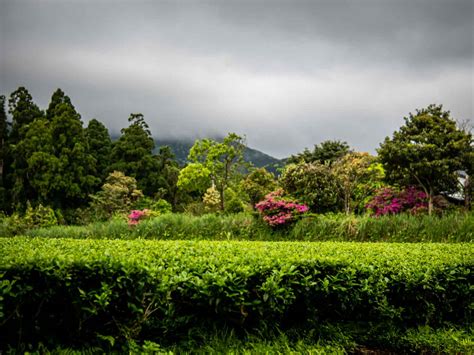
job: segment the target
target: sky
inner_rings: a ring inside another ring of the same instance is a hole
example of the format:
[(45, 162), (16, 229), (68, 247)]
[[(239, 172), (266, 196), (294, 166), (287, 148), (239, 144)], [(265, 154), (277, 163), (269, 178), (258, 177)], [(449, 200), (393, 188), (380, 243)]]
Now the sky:
[(429, 0), (225, 1), (88, 1), (0, 0), (0, 93), (7, 96), (20, 86), (25, 86), (40, 107), (46, 108), (54, 90), (59, 87), (68, 95), (86, 123), (93, 118), (100, 120), (115, 134), (128, 125), (129, 113), (142, 112), (155, 138), (189, 138), (222, 136), (230, 131), (246, 136), (248, 145), (279, 158), (285, 157), (329, 139), (346, 141), (356, 150), (374, 153), (379, 144), (403, 124), (403, 117), (432, 103), (442, 104), (458, 120), (473, 120), (474, 52), (474, 0)]

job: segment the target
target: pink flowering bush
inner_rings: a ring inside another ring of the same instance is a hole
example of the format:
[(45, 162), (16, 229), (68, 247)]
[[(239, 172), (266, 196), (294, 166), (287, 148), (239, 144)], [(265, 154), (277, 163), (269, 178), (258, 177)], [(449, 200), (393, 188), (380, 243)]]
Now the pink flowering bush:
[(290, 201), (287, 200), (282, 197), (283, 191), (279, 190), (266, 195), (264, 200), (256, 204), (255, 207), (263, 217), (263, 220), (270, 226), (274, 227), (286, 225), (295, 220), (299, 216), (303, 214), (309, 210), (308, 206)]
[(134, 226), (138, 224), (140, 220), (144, 219), (149, 216), (149, 210), (147, 209), (143, 209), (145, 210), (132, 210), (130, 214), (128, 216), (128, 225), (130, 226)]
[(378, 192), (366, 206), (367, 209), (371, 210), (373, 215), (378, 216), (393, 214), (398, 214), (404, 212), (409, 212), (413, 214), (417, 214), (427, 210), (428, 206), (428, 195), (422, 191), (417, 190), (415, 187), (409, 187), (402, 191), (401, 192), (389, 187), (378, 190)]

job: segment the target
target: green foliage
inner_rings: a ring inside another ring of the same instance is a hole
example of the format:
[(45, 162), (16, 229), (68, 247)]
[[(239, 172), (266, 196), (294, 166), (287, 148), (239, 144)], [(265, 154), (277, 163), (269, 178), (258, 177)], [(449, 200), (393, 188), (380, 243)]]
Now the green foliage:
[(137, 182), (133, 177), (125, 176), (121, 171), (114, 171), (107, 177), (106, 182), (98, 193), (90, 196), (92, 200), (91, 207), (98, 215), (102, 215), (104, 218), (108, 218), (117, 213), (125, 213), (129, 211), (134, 202), (143, 196), (142, 192), (137, 189)]
[(336, 141), (328, 140), (323, 142), (319, 145), (315, 145), (313, 151), (310, 151), (307, 147), (303, 152), (296, 155), (292, 155), (286, 162), (292, 164), (303, 163), (310, 163), (331, 164), (342, 157), (350, 152), (350, 148), (347, 142), (341, 141)]
[(90, 120), (86, 129), (85, 130), (85, 134), (90, 152), (96, 161), (95, 168), (95, 172), (101, 181), (105, 180), (110, 163), (110, 159), (112, 144), (108, 129), (99, 121), (95, 119)]
[(402, 244), (215, 242), (187, 242), (41, 239), (20, 238), (0, 239), (0, 273), (3, 285), (9, 285), (0, 301), (3, 312), (0, 328), (5, 344), (16, 344), (20, 330), (23, 342), (53, 344), (96, 344), (108, 338), (118, 343), (134, 339), (160, 342), (186, 336), (191, 330), (227, 326), (234, 329), (267, 329), (272, 327), (309, 329), (320, 324), (334, 324), (343, 323), (384, 330), (391, 327), (400, 331), (417, 326), (439, 327), (449, 322), (460, 327), (468, 325), (472, 320), (470, 301), (474, 247), (470, 244)]
[(11, 129), (9, 133), (8, 140), (9, 147), (11, 152), (9, 161), (7, 161), (6, 182), (7, 190), (9, 190), (11, 203), (14, 208), (22, 210), (26, 207), (26, 201), (32, 201), (36, 200), (36, 194), (30, 183), (28, 176), (28, 157), (24, 151), (17, 146), (24, 138), (30, 124), (36, 120), (43, 117), (43, 113), (33, 101), (32, 97), (25, 87), (20, 87), (10, 95), (9, 102), (9, 112), (12, 118)]
[(43, 227), (50, 227), (58, 224), (58, 220), (53, 209), (49, 207), (40, 204), (34, 208), (28, 203), (26, 211), (23, 217), (23, 222), (28, 229), (38, 228)]
[[(128, 228), (124, 218), (114, 219), (104, 223), (93, 223), (86, 226), (60, 226), (22, 232), (31, 237), (113, 239), (133, 239), (214, 240), (311, 241), (347, 241), (370, 242), (435, 242), (450, 243), (474, 241), (474, 214), (454, 213), (441, 216), (443, 217), (424, 215), (405, 215), (385, 216), (377, 218), (342, 214), (308, 216), (296, 222), (294, 226), (283, 231), (273, 230), (265, 224), (260, 219), (246, 213), (227, 215), (204, 214), (204, 206), (201, 202), (201, 210), (196, 212), (196, 216), (184, 214), (167, 214), (144, 221), (136, 228), (132, 230)], [(0, 219), (0, 235), (11, 236), (22, 233), (11, 231), (18, 223), (14, 216)]]
[(17, 144), (22, 138), (22, 131), (25, 126), (33, 122), (37, 118), (43, 117), (43, 113), (33, 101), (32, 97), (26, 88), (20, 87), (10, 95), (8, 106), (9, 106), (9, 112), (12, 118), (12, 124), (9, 136), (9, 140), (11, 144)]
[(421, 187), (426, 192), (430, 199), (429, 208), (430, 214), (432, 209), (432, 200), (435, 195), (441, 192), (454, 192), (457, 188), (457, 171), (463, 169), (465, 153), (472, 150), (472, 136), (466, 132), (457, 128), (456, 123), (450, 116), (449, 111), (443, 111), (442, 105), (429, 105), (428, 107), (417, 111), (405, 118), (405, 125), (393, 134), (392, 138), (387, 137), (378, 150), (379, 157), (384, 167), (387, 181), (405, 186), (415, 185)]
[(176, 206), (179, 198), (179, 190), (177, 185), (180, 172), (178, 164), (175, 160), (175, 157), (171, 150), (169, 146), (163, 146), (159, 148), (159, 152), (156, 158), (158, 162), (158, 168), (160, 172), (160, 176), (158, 185), (159, 187), (157, 197), (167, 200), (174, 208)]
[(253, 208), (259, 201), (262, 201), (267, 194), (277, 189), (277, 184), (273, 175), (264, 168), (259, 168), (251, 171), (242, 181), (240, 185), (243, 192), (247, 194), (249, 198), (250, 202)]
[(383, 171), (381, 167), (376, 164), (376, 158), (367, 153), (354, 152), (345, 155), (334, 163), (332, 168), (334, 175), (337, 180), (344, 204), (344, 209), (346, 213), (351, 213), (356, 207), (361, 205), (368, 197), (375, 193), (376, 189), (381, 186), (383, 175)]
[(113, 144), (111, 155), (111, 159), (112, 163), (109, 168), (109, 171), (122, 171), (125, 175), (133, 177), (137, 180), (138, 186), (146, 196), (154, 196), (159, 190), (160, 173), (157, 158), (152, 155), (154, 147), (154, 142), (147, 123), (145, 122), (143, 114), (139, 113), (132, 113), (128, 120), (130, 123), (129, 127), (122, 129), (120, 138)]
[(10, 158), (9, 154), (8, 133), (9, 122), (7, 120), (6, 110), (5, 108), (6, 100), (4, 95), (0, 95), (0, 210), (7, 210), (9, 207), (9, 198), (7, 192), (7, 182), (6, 178), (7, 168)]
[(220, 210), (225, 211), (225, 191), (237, 178), (244, 165), (243, 156), (243, 152), (245, 145), (243, 138), (233, 133), (229, 133), (222, 142), (218, 142), (208, 139), (197, 140), (191, 149), (188, 158), (190, 162), (202, 165), (201, 171), (209, 170), (209, 176), (213, 185), (218, 190), (220, 197)]
[(340, 205), (339, 194), (339, 188), (336, 177), (333, 172), (330, 166), (317, 163), (299, 163), (297, 164), (291, 164), (287, 166), (280, 179), (280, 183), (286, 192), (293, 196), (299, 201), (307, 205), (314, 212), (320, 212), (337, 211)]
[(159, 214), (172, 213), (172, 208), (171, 204), (167, 201), (163, 199), (154, 200), (146, 196), (141, 196), (137, 201), (132, 204), (131, 209), (143, 210), (147, 209), (155, 213)]
[(178, 180), (177, 184), (178, 188), (186, 192), (196, 192), (201, 195), (211, 186), (210, 171), (206, 167), (199, 163), (190, 163), (180, 171)]
[(247, 205), (240, 196), (243, 194), (230, 188), (227, 188), (224, 193), (225, 199), (226, 199), (225, 212), (228, 213), (238, 213), (242, 212), (246, 209)]

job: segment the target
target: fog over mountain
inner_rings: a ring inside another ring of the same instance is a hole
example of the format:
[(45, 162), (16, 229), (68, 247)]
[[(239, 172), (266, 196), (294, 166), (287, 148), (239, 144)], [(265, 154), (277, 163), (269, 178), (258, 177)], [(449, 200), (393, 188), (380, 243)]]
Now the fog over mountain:
[(246, 136), (249, 145), (279, 158), (284, 157), (327, 139), (347, 140), (354, 149), (373, 152), (380, 142), (403, 123), (403, 116), (431, 103), (441, 103), (458, 119), (473, 119), (474, 51), (474, 1), (468, 0), (267, 1), (26, 1), (0, 0), (0, 94), (8, 95), (19, 86), (27, 87), (41, 108), (46, 108), (52, 93), (58, 86), (68, 94), (85, 121), (94, 117), (102, 121), (115, 133), (128, 124), (127, 119), (131, 112), (142, 112), (154, 135), (161, 138), (221, 136), (232, 130)]

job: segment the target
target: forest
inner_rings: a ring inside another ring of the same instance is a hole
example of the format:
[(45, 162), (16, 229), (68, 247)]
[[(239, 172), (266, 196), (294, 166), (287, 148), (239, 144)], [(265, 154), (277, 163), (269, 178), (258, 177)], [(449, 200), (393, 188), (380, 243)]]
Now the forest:
[(400, 128), (380, 142), (376, 155), (357, 151), (343, 140), (325, 140), (286, 158), (280, 166), (254, 166), (246, 156), (246, 138), (231, 132), (221, 139), (196, 139), (187, 153), (187, 160), (177, 160), (170, 146), (157, 147), (143, 113), (131, 113), (120, 135), (113, 140), (107, 127), (94, 117), (85, 126), (71, 99), (60, 88), (55, 91), (47, 108), (39, 108), (26, 88), (20, 87), (8, 96), (0, 97), (0, 352), (49, 351), (156, 353), (210, 352), (259, 353), (364, 353), (369, 351), (463, 353), (474, 351), (472, 288), (474, 277), (474, 215), (472, 211), (474, 164), (472, 121), (457, 122), (442, 105), (432, 104), (400, 118)]

